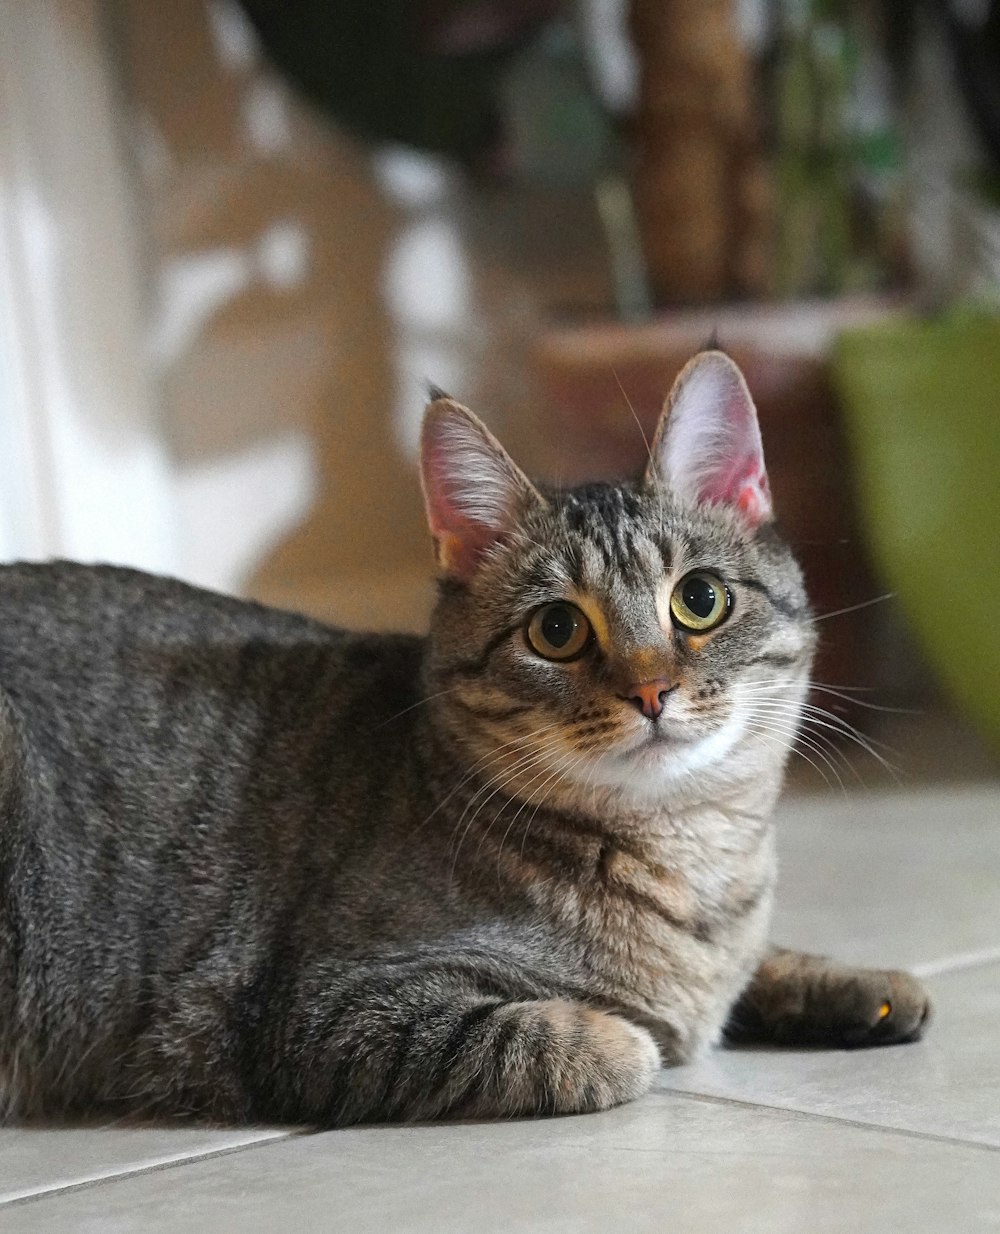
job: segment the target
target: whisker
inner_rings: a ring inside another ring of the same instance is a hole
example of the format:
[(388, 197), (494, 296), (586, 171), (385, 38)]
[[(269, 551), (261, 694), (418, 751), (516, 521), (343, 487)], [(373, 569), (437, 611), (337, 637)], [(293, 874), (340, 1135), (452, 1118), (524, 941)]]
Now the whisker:
[(494, 785), (493, 790), (477, 807), (465, 826), (455, 848), (449, 878), (449, 887), (453, 879), (459, 854), (464, 842), (481, 811), (494, 797), (521, 774), (531, 770), (550, 756), (551, 748), (537, 748), (517, 759), (502, 777), (491, 779), (477, 791), (466, 805), (452, 833), (453, 840), (473, 804), (482, 793)]
[(866, 788), (867, 786), (859, 770), (843, 748), (838, 745), (829, 735), (824, 732), (811, 730), (807, 732), (803, 729), (796, 734), (796, 741), (808, 743), (810, 748), (817, 752), (823, 750), (827, 756), (825, 760), (828, 765), (833, 765), (834, 758), (851, 774), (861, 787)]
[[(616, 369), (612, 365), (612, 372), (619, 389), (638, 428), (645, 447), (649, 462), (651, 477), (658, 478), (659, 471), (652, 451), (651, 444), (646, 435), (640, 419), (621, 381)], [(661, 523), (664, 515), (664, 499), (663, 486), (656, 482), (655, 489)]]
[(821, 768), (803, 752), (796, 748), (794, 739), (789, 740), (786, 732), (761, 722), (749, 719), (744, 722), (748, 732), (789, 754), (797, 754), (801, 757), (817, 772), (827, 785), (832, 787), (829, 780)]
[(813, 683), (810, 689), (839, 698), (854, 705), (872, 711), (889, 714), (918, 716), (924, 713), (920, 709), (903, 708), (873, 703), (855, 697), (838, 689), (819, 683)]
[[(528, 768), (544, 757), (544, 749), (540, 742), (532, 742), (532, 748), (525, 752), (513, 751), (517, 756), (512, 763), (500, 769), (499, 774), (487, 776), (484, 783), (480, 785), (468, 800), (452, 832), (453, 837), (463, 823), (468, 812), (484, 794), (493, 788), (494, 790), (477, 809), (491, 799), (500, 788), (514, 778), (520, 770)], [(503, 761), (501, 757), (493, 761)], [(475, 814), (470, 821), (474, 821)]]
[[(876, 687), (852, 686), (841, 686), (835, 687), (822, 682), (810, 681), (807, 686), (810, 693), (814, 691), (830, 695), (867, 710), (891, 714), (908, 715), (923, 715), (922, 709), (903, 708), (873, 703), (855, 696), (855, 692), (860, 693), (872, 692)], [(789, 688), (795, 683), (779, 678), (751, 681), (741, 688), (751, 693), (759, 687), (767, 693), (767, 688), (772, 686), (775, 693), (784, 688)]]
[[(560, 764), (549, 774), (539, 787), (537, 791), (540, 795), (528, 823), (528, 827), (545, 801), (545, 789), (555, 778), (561, 778), (580, 762), (584, 756), (580, 755), (575, 757), (567, 754), (560, 760)], [(500, 841), (497, 853), (497, 874), (498, 884), (501, 880), (501, 861), (504, 845), (512, 829), (525, 808), (530, 802), (530, 794), (521, 804), (511, 820)], [(523, 859), (524, 840), (528, 831), (524, 832), (519, 857)], [(511, 804), (513, 797), (506, 804)]]
[(612, 365), (612, 373), (617, 385), (638, 428), (645, 448), (652, 471), (655, 475), (657, 469), (650, 442), (645, 433), (643, 426), (627, 393), (616, 369)]
[(811, 620), (813, 624), (839, 616), (861, 610), (886, 601), (895, 598), (896, 593), (890, 592), (859, 603), (813, 617)]
[[(524, 849), (528, 833), (545, 798), (541, 798), (527, 821), (523, 833), (519, 853), (520, 859), (523, 859)], [(582, 753), (566, 765), (565, 763), (560, 770), (560, 776), (567, 776), (587, 757)], [(543, 784), (543, 791), (546, 785)], [(506, 833), (504, 839), (506, 841)]]
[(832, 760), (832, 755), (843, 758), (843, 754), (825, 734), (812, 732), (806, 733), (799, 726), (799, 718), (795, 712), (780, 712), (769, 709), (758, 709), (752, 713), (757, 722), (777, 723), (788, 735), (793, 746), (797, 741), (806, 745), (822, 758), (832, 771), (836, 770)]
[[(784, 677), (774, 677), (755, 680), (747, 684), (752, 686), (761, 685), (768, 685), (789, 684), (788, 679)], [(875, 687), (867, 686), (839, 685), (838, 688), (847, 691), (856, 691), (864, 693), (874, 692)], [(810, 685), (826, 685), (829, 683), (817, 682), (810, 682)]]
[(846, 788), (838, 770), (826, 753), (800, 734), (793, 735), (791, 740), (777, 741), (775, 737), (788, 735), (785, 729), (777, 729), (761, 720), (748, 720), (747, 725), (748, 730), (756, 732), (758, 736), (799, 757), (809, 765), (821, 778), (828, 787), (833, 787), (823, 768), (798, 745), (800, 741), (822, 759), (834, 777), (842, 793), (847, 796)]
[[(544, 725), (528, 734), (522, 734), (514, 737), (489, 750), (478, 759), (444, 795), (406, 837), (407, 842), (422, 831), (456, 794), (487, 767), (500, 760), (506, 750), (536, 739), (539, 735), (559, 726), (553, 723)], [(395, 855), (395, 851), (391, 850), (386, 854), (387, 858)]]
[(432, 694), (413, 703), (369, 729), (367, 733), (373, 733), (412, 711), (436, 699), (455, 692), (463, 687), (455, 686)]
[[(552, 764), (548, 760), (549, 751), (543, 751), (538, 759), (522, 770), (526, 772), (531, 770), (541, 762), (541, 769), (526, 783), (515, 789), (504, 804), (493, 815), (480, 839), (476, 852), (477, 857), (481, 852), (483, 844), (489, 835), (494, 825), (503, 812), (519, 797), (523, 797), (522, 806), (530, 799), (530, 792), (531, 786), (544, 776), (546, 784), (552, 775)], [(507, 777), (506, 785), (510, 784), (515, 777)]]
[(487, 766), (491, 765), (503, 757), (503, 752), (514, 746), (536, 739), (539, 735), (558, 727), (554, 722), (534, 730), (529, 734), (516, 736), (489, 751), (478, 759), (466, 773), (438, 803), (431, 812), (415, 830), (419, 831), (455, 794)]
[[(812, 704), (804, 703), (798, 708), (804, 720), (809, 720), (830, 729), (839, 735), (850, 738), (862, 745), (877, 757), (874, 747), (879, 747), (888, 753), (895, 754), (894, 750), (884, 743), (863, 733), (842, 716)], [(771, 708), (791, 707), (796, 710), (793, 705), (779, 700), (760, 700), (759, 705)]]
[(842, 716), (832, 712), (825, 708), (818, 707), (807, 703), (803, 708), (804, 713), (811, 718), (820, 719), (838, 729), (842, 734), (867, 743), (872, 747), (878, 747), (889, 753), (896, 753), (887, 744), (862, 732)]
[(832, 767), (829, 755), (839, 758), (857, 779), (863, 783), (857, 770), (842, 750), (825, 732), (811, 731), (807, 734), (802, 730), (808, 722), (841, 735), (847, 736), (851, 735), (838, 726), (847, 722), (836, 716), (829, 717), (837, 722), (832, 725), (817, 717), (831, 714), (808, 705), (771, 696), (754, 698), (750, 692), (745, 692), (744, 701), (749, 703), (752, 715), (759, 719), (768, 718), (780, 720), (790, 726), (793, 732), (797, 731), (796, 740), (806, 743)]
[[(801, 707), (802, 723), (824, 728), (837, 735), (851, 740), (878, 762), (893, 779), (898, 783), (898, 769), (877, 751), (874, 746), (879, 745), (890, 753), (895, 753), (882, 743), (867, 737), (842, 717), (820, 708), (806, 704)], [(799, 711), (795, 706), (774, 700), (757, 701), (756, 706), (774, 714), (789, 716)]]

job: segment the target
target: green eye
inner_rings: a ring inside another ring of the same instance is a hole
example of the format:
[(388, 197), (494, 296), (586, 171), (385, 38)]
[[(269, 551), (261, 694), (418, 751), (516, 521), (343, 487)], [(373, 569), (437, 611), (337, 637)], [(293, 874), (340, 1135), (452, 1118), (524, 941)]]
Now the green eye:
[(671, 614), (676, 625), (682, 629), (695, 632), (705, 632), (718, 626), (728, 614), (731, 604), (731, 596), (725, 584), (716, 576), (707, 572), (697, 571), (689, 574), (675, 587), (670, 600)]
[(542, 607), (532, 615), (527, 628), (527, 638), (534, 651), (544, 658), (557, 661), (567, 661), (579, 655), (589, 643), (591, 635), (591, 626), (585, 615), (574, 605), (564, 602), (556, 602)]

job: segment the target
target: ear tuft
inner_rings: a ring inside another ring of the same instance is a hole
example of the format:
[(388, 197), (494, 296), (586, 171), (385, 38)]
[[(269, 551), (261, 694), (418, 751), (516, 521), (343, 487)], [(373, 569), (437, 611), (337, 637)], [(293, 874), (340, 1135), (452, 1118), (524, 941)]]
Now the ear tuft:
[(426, 409), (421, 440), (421, 471), (428, 521), (435, 543), (439, 564), (445, 573), (464, 581), (470, 577), (487, 551), (510, 533), (526, 504), (543, 500), (486, 426), (466, 408), (445, 396), (433, 400)]
[(665, 483), (683, 499), (694, 504), (722, 505), (733, 509), (751, 530), (772, 517), (772, 504), (756, 410), (740, 369), (725, 353), (715, 350), (699, 353), (685, 367), (676, 380), (663, 413), (652, 450), (653, 461), (647, 472), (647, 481)]

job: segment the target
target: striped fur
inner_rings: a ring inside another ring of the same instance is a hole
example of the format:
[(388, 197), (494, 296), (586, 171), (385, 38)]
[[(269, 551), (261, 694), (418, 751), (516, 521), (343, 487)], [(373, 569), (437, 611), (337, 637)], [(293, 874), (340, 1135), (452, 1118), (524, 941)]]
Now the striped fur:
[[(645, 1092), (660, 1062), (682, 1062), (719, 1037), (735, 1005), (732, 1032), (853, 1044), (915, 1036), (926, 1012), (921, 990), (901, 974), (861, 974), (765, 950), (775, 871), (771, 816), (815, 640), (798, 569), (769, 524), (751, 529), (726, 507), (683, 504), (660, 482), (544, 491), (518, 481), (518, 501), (490, 500), (512, 524), (482, 534), (458, 571), (446, 569), (429, 639), (357, 634), (127, 570), (61, 564), (0, 567), (0, 1085), (11, 1116), (99, 1108), (242, 1122), (274, 1119), (337, 1125), (368, 1120), (598, 1111)], [(693, 567), (710, 568), (732, 588), (731, 616), (710, 635), (686, 636), (665, 617), (663, 595)], [(569, 597), (582, 608), (597, 633), (586, 654), (566, 665), (543, 661), (526, 642), (526, 619), (539, 604)], [(677, 681), (659, 722), (660, 742), (646, 745), (649, 722), (621, 695), (625, 681), (669, 671)], [(754, 703), (762, 688), (781, 701), (780, 717), (763, 720)]]

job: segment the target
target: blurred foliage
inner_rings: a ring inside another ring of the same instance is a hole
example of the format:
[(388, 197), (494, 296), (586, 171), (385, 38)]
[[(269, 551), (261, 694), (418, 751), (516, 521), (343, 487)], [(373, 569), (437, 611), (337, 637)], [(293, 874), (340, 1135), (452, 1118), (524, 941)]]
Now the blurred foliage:
[(898, 280), (903, 243), (902, 182), (904, 163), (899, 114), (893, 95), (887, 52), (888, 28), (859, 0), (778, 0), (774, 6), (774, 33), (764, 65), (765, 95), (769, 103), (776, 214), (776, 293), (785, 298), (813, 294), (834, 294), (889, 285)]
[(996, 173), (1000, 176), (1000, 0), (989, 0), (979, 5), (960, 4), (955, 0), (935, 0), (934, 4), (945, 27), (955, 61), (959, 86), (964, 96), (980, 139)]

